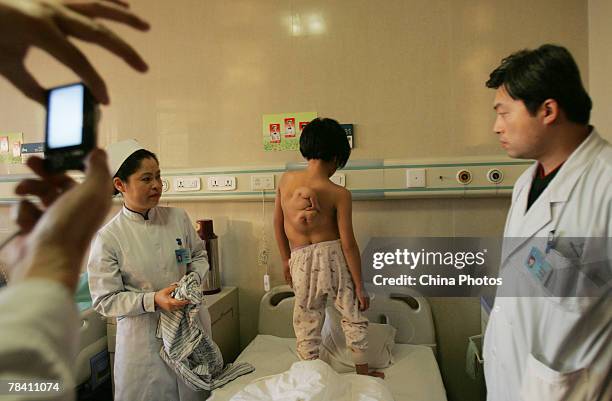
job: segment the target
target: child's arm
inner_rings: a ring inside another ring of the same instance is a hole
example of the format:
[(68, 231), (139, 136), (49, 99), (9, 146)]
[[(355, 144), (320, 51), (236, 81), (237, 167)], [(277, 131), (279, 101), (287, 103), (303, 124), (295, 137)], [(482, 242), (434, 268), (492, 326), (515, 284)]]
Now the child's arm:
[(342, 189), (336, 205), (337, 217), (337, 221), (340, 237), (343, 252), (345, 256), (349, 270), (355, 286), (355, 291), (360, 303), (360, 309), (363, 311), (368, 309), (369, 305), (369, 300), (363, 287), (361, 271), (361, 262), (359, 248), (354, 236), (352, 224), (352, 203), (351, 194), (348, 190)]
[(290, 249), (289, 242), (284, 229), (284, 216), (281, 204), (281, 193), (284, 174), (279, 183), (275, 200), (274, 223), (275, 235), (281, 258), (285, 280), (288, 284), (292, 286), (291, 277), (289, 267)]

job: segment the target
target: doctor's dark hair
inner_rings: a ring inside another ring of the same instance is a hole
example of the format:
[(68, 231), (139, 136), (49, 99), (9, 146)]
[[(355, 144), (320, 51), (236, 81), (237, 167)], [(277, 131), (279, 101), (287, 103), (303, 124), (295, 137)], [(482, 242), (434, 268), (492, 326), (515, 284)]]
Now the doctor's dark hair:
[(325, 118), (315, 118), (303, 129), (300, 139), (300, 151), (303, 157), (308, 160), (315, 159), (319, 159), (329, 162), (335, 160), (338, 168), (343, 168), (346, 164), (349, 158), (351, 151), (350, 146), (345, 131), (336, 120)]
[[(159, 162), (155, 154), (147, 150), (143, 149), (139, 149), (130, 155), (121, 165), (117, 172), (113, 178), (118, 177), (122, 182), (127, 182), (128, 178), (133, 174), (140, 168), (141, 162), (144, 159), (152, 158), (159, 163)], [(120, 192), (115, 188), (114, 191), (114, 195), (116, 195)]]
[(546, 44), (534, 50), (522, 50), (514, 53), (502, 60), (501, 65), (491, 72), (489, 79), (486, 83), (486, 87), (496, 89), (503, 86), (511, 98), (522, 101), (531, 115), (535, 115), (541, 104), (548, 99), (554, 99), (565, 113), (569, 121), (584, 125), (589, 123), (592, 102), (582, 83), (579, 70), (575, 61), (567, 49), (558, 45)]

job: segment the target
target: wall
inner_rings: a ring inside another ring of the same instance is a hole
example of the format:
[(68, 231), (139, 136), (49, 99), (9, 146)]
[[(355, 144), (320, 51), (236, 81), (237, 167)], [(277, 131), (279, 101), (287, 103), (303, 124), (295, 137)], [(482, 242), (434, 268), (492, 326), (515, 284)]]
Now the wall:
[(593, 108), (590, 122), (597, 127), (600, 134), (609, 141), (612, 141), (612, 107), (612, 81), (609, 76), (612, 69), (612, 26), (610, 22), (612, 18), (612, 2), (605, 0), (588, 0), (588, 14), (589, 22), (588, 26), (589, 72), (589, 92), (593, 101)]
[[(382, 1), (264, 0), (211, 1), (183, 0), (179, 2), (132, 0), (132, 8), (147, 18), (154, 28), (147, 35), (108, 23), (140, 51), (151, 66), (150, 72), (142, 77), (102, 50), (88, 45), (82, 47), (107, 80), (113, 105), (104, 109), (100, 130), (100, 145), (133, 136), (159, 155), (164, 168), (186, 168), (198, 166), (257, 165), (300, 160), (297, 154), (263, 152), (261, 144), (261, 116), (265, 113), (292, 111), (314, 111), (357, 124), (353, 159), (464, 156), (501, 153), (494, 135), (490, 135), (493, 116), (491, 91), (483, 87), (490, 71), (509, 52), (550, 41), (564, 44), (573, 52), (585, 76), (587, 63), (586, 1), (566, 0), (494, 2), (483, 0)], [(0, 83), (0, 130), (23, 131), (27, 142), (42, 139), (44, 111), (15, 92), (4, 79)], [(45, 86), (74, 81), (72, 73), (38, 51), (32, 51), (26, 63)]]
[[(261, 144), (261, 114), (291, 111), (312, 111), (356, 124), (354, 159), (455, 157), (502, 153), (491, 130), (493, 92), (483, 87), (489, 73), (509, 52), (547, 42), (561, 43), (571, 49), (588, 83), (587, 1), (559, 0), (493, 2), (488, 0), (446, 0), (418, 1), (317, 0), (153, 1), (131, 1), (132, 8), (153, 23), (152, 31), (145, 35), (108, 23), (141, 51), (152, 70), (141, 77), (101, 50), (84, 44), (83, 49), (107, 80), (112, 101), (111, 107), (104, 108), (100, 131), (100, 145), (133, 136), (159, 155), (163, 168), (185, 168), (276, 164), (301, 160), (297, 153), (265, 153)], [(354, 202), (354, 222), (359, 244), (363, 247), (370, 237), (379, 235), (464, 236), (501, 235), (509, 200), (505, 199), (423, 199)], [(262, 293), (261, 270), (256, 264), (257, 242), (260, 237), (261, 207), (258, 203), (173, 203), (188, 210), (193, 220), (212, 216), (220, 240), (224, 283), (240, 286), (241, 338), (244, 345), (256, 334), (258, 300)], [(480, 332), (478, 300), (434, 299), (432, 303), (438, 334), (442, 372), (450, 400), (477, 400), (478, 390), (464, 374), (466, 337)], [(0, 131), (22, 131), (27, 142), (42, 140), (44, 111), (21, 96), (5, 81), (0, 79)], [(48, 86), (75, 80), (73, 74), (38, 51), (32, 51), (26, 64)], [(271, 223), (272, 204), (267, 204), (265, 227), (273, 254), (273, 282), (281, 282), (278, 254), (274, 246)], [(0, 207), (0, 229), (8, 230), (8, 208)], [(20, 166), (0, 166), (0, 174), (24, 172)], [(590, 42), (591, 48), (607, 42)], [(605, 8), (604, 0), (592, 4)]]

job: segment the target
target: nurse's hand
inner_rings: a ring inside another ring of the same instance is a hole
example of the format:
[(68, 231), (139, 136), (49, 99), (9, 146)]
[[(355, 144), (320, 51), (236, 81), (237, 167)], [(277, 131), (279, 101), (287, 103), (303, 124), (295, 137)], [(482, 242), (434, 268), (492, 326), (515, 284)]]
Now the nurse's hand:
[(86, 175), (83, 183), (78, 184), (66, 174), (48, 173), (41, 158), (35, 157), (28, 159), (27, 165), (38, 175), (38, 179), (27, 179), (20, 182), (14, 191), (19, 195), (30, 195), (39, 198), (41, 204), (35, 204), (23, 198), (14, 210), (14, 217), (21, 233), (10, 243), (5, 252), (7, 265), (11, 266), (11, 282), (31, 278), (47, 278), (64, 284), (73, 292), (76, 286), (85, 254), (93, 237), (103, 222), (110, 208), (113, 189), (105, 152), (95, 148), (86, 159)]
[(180, 309), (189, 304), (189, 301), (185, 300), (177, 300), (171, 296), (172, 291), (178, 286), (172, 285), (170, 286), (156, 292), (155, 291), (154, 300), (156, 306), (166, 311), (170, 312), (175, 310)]
[(0, 75), (4, 76), (18, 89), (29, 98), (44, 105), (45, 99), (44, 90), (23, 64), (30, 47), (35, 46), (45, 51), (72, 70), (82, 79), (99, 102), (105, 104), (110, 101), (104, 81), (86, 57), (68, 38), (72, 37), (88, 42), (97, 44), (121, 58), (133, 68), (139, 71), (146, 71), (148, 66), (133, 48), (98, 20), (103, 19), (115, 21), (139, 30), (148, 30), (149, 24), (128, 10), (128, 4), (119, 0), (96, 1), (88, 0), (0, 0)]

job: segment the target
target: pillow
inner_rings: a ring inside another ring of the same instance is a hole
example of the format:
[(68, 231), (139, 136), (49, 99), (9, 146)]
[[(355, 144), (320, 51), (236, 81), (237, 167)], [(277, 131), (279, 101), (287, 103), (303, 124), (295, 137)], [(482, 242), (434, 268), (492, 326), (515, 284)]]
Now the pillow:
[[(322, 340), (322, 344), (320, 352), (320, 359), (328, 363), (333, 369), (339, 373), (347, 373), (355, 371), (355, 367), (350, 350), (347, 346), (345, 336), (341, 326), (342, 315), (333, 307), (326, 307), (326, 318), (321, 332)], [(369, 368), (379, 369), (388, 367), (393, 363), (392, 352), (395, 342), (396, 329), (392, 326), (388, 324), (369, 323), (368, 330), (368, 343), (367, 356)]]

